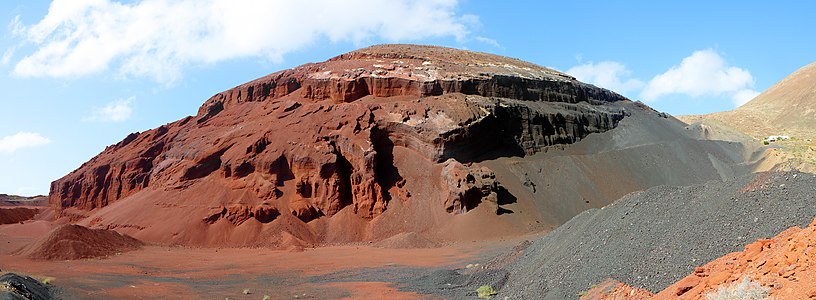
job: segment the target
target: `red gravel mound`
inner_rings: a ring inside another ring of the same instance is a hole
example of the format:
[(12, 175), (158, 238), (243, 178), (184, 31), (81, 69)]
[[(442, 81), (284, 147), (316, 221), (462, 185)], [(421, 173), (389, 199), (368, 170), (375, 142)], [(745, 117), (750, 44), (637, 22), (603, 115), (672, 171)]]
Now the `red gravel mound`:
[(34, 259), (55, 260), (70, 260), (101, 257), (123, 252), (139, 249), (144, 243), (127, 235), (123, 235), (111, 230), (99, 229), (91, 229), (77, 225), (63, 225), (52, 230), (49, 234), (38, 240), (19, 250), (17, 254)]
[(38, 209), (34, 208), (0, 208), (0, 224), (10, 224), (22, 222), (33, 218), (39, 211)]

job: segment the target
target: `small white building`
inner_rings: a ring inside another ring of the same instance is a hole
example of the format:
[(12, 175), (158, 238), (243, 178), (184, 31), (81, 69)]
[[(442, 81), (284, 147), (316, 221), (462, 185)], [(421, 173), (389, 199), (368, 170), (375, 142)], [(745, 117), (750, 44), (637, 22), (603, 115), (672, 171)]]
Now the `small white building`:
[(765, 140), (768, 142), (773, 142), (785, 140), (789, 140), (790, 138), (790, 136), (784, 135), (779, 136), (773, 135), (774, 136), (770, 136)]

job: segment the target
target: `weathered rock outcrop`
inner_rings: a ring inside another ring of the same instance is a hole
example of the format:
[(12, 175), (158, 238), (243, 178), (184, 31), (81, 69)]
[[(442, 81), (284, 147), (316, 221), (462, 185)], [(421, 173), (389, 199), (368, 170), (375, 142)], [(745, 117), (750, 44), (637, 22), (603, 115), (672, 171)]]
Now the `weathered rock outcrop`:
[[(259, 225), (252, 233), (276, 235), (280, 232), (299, 232), (310, 237), (341, 240), (366, 239), (362, 233), (342, 238), (324, 221), (344, 212), (371, 223), (389, 209), (391, 201), (401, 201), (406, 212), (430, 204), (430, 211), (454, 214), (466, 213), (484, 200), (496, 204), (496, 212), (501, 214), (502, 187), (498, 178), (481, 162), (501, 157), (522, 157), (576, 142), (592, 134), (614, 129), (630, 112), (619, 94), (577, 81), (566, 74), (514, 59), (487, 54), (431, 46), (385, 45), (357, 50), (320, 63), (306, 65), (278, 72), (212, 96), (201, 107), (197, 115), (129, 136), (108, 148), (73, 172), (52, 183), (49, 199), (57, 214), (92, 225), (126, 229), (135, 236), (157, 242), (213, 244), (204, 234), (185, 234), (185, 230), (230, 230)], [(184, 211), (173, 226), (155, 224), (169, 220), (157, 217), (152, 221), (115, 211), (123, 209), (110, 206), (127, 206), (129, 210), (150, 209)], [(166, 235), (158, 234), (159, 226), (168, 231)], [(248, 237), (234, 242), (248, 244)], [(218, 234), (229, 240), (230, 232)]]
[(452, 159), (445, 162), (441, 174), (449, 193), (444, 204), (446, 211), (450, 213), (463, 213), (478, 206), (483, 201), (490, 202), (498, 207), (500, 186), (493, 171), (486, 167), (466, 166)]
[(448, 48), (411, 45), (388, 45), (371, 47), (341, 55), (319, 64), (309, 64), (275, 73), (213, 96), (200, 109), (198, 115), (205, 116), (243, 102), (272, 100), (298, 92), (300, 97), (314, 101), (329, 99), (337, 103), (352, 102), (366, 96), (383, 97), (402, 96), (425, 97), (454, 93), (525, 100), (572, 103), (598, 101), (616, 101), (626, 99), (613, 92), (578, 82), (571, 76), (522, 61), (484, 53), (457, 51)]

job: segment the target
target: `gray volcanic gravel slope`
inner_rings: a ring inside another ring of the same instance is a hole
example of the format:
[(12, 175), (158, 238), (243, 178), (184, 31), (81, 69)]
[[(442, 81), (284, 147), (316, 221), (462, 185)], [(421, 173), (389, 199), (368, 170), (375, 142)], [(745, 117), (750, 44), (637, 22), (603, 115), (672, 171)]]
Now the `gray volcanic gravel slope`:
[(744, 245), (762, 238), (769, 238), (792, 226), (807, 226), (816, 215), (816, 175), (792, 172), (788, 173), (763, 173), (747, 175), (725, 182), (713, 181), (700, 185), (685, 187), (660, 186), (631, 194), (604, 208), (585, 211), (549, 234), (535, 241), (520, 257), (507, 267), (510, 274), (507, 282), (500, 290), (499, 299), (508, 296), (512, 299), (575, 299), (578, 293), (607, 278), (611, 277), (633, 286), (659, 291), (690, 273), (693, 269), (728, 253), (742, 250)]

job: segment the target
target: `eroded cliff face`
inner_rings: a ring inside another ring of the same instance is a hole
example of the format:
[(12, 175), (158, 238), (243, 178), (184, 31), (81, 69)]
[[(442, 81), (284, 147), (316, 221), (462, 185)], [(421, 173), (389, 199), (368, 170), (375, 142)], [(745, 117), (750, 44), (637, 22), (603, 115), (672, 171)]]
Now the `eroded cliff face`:
[[(629, 113), (615, 102), (626, 99), (618, 94), (576, 81), (570, 76), (531, 64), (499, 56), (438, 47), (403, 45), (384, 45), (358, 50), (318, 64), (309, 64), (276, 73), (213, 96), (202, 105), (198, 114), (142, 133), (135, 133), (108, 148), (75, 171), (52, 183), (50, 197), (58, 215), (80, 220), (92, 215), (93, 211), (149, 189), (167, 198), (156, 206), (186, 205), (195, 207), (186, 218), (214, 227), (222, 222), (236, 227), (249, 221), (262, 224), (310, 222), (331, 217), (347, 209), (366, 221), (377, 217), (387, 210), (390, 202), (434, 201), (432, 208), (449, 214), (465, 214), (483, 201), (501, 203), (502, 186), (488, 168), (478, 162), (499, 157), (531, 155), (552, 146), (571, 144), (591, 134), (611, 130)], [(409, 162), (394, 153), (406, 151), (416, 160)], [(418, 182), (435, 182), (442, 190)], [(427, 166), (427, 170), (416, 172), (414, 165)], [(104, 218), (95, 217), (94, 224), (105, 224)], [(421, 201), (411, 198), (422, 193)]]

